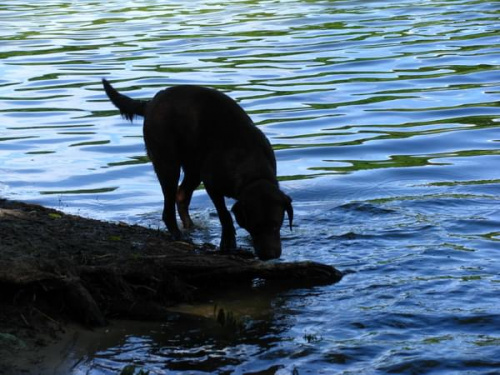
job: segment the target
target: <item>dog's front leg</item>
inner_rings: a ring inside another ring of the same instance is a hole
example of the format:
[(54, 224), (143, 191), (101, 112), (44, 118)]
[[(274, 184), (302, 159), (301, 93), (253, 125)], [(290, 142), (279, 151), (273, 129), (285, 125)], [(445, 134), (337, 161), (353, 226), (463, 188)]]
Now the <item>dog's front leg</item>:
[(207, 189), (209, 195), (216, 208), (222, 228), (222, 234), (221, 238), (220, 247), (221, 251), (227, 251), (236, 249), (236, 240), (235, 231), (232, 218), (230, 213), (227, 209), (223, 195), (214, 192)]

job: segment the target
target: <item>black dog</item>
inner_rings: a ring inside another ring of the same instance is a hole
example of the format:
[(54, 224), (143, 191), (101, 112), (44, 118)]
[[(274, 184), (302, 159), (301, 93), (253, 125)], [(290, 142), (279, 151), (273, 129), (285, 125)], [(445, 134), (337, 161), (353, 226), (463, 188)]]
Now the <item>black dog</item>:
[[(181, 237), (175, 215), (175, 204), (184, 227), (189, 228), (193, 225), (188, 210), (193, 191), (203, 182), (205, 188), (216, 208), (222, 227), (221, 250), (230, 250), (236, 248), (235, 231), (231, 215), (226, 208), (224, 197), (230, 197), (236, 200), (232, 210), (239, 225), (250, 233), (259, 259), (279, 258), (281, 254), (280, 229), (284, 219), (284, 212), (287, 212), (291, 230), (293, 217), (291, 198), (284, 194), (279, 188), (276, 176), (276, 160), (270, 143), (245, 112), (235, 101), (219, 91), (203, 87), (186, 85), (173, 87), (161, 91), (150, 101), (135, 100), (119, 93), (103, 78), (103, 85), (107, 95), (124, 117), (131, 121), (136, 115), (144, 117), (143, 133), (148, 155), (152, 162), (162, 188), (164, 199), (163, 221), (174, 238)], [(178, 188), (181, 167), (185, 174), (182, 182)]]

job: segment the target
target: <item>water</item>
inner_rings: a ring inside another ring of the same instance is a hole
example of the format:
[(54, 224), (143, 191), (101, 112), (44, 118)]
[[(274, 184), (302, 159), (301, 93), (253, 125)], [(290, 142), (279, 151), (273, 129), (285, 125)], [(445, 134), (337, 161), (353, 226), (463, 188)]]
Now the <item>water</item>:
[[(192, 314), (140, 331), (131, 325), (115, 340), (107, 341), (78, 360), (71, 374), (114, 374), (127, 364), (135, 363), (152, 373), (324, 374), (500, 374), (500, 201), (500, 73), (499, 2), (463, 0), (371, 1), (233, 1), (227, 4), (208, 0), (188, 1), (77, 1), (52, 0), (32, 2), (6, 0), (0, 6), (0, 196), (34, 202), (91, 217), (161, 227), (161, 193), (150, 164), (146, 161), (139, 120), (131, 125), (119, 117), (101, 90), (100, 77), (111, 79), (119, 89), (136, 98), (148, 98), (165, 86), (188, 83), (207, 85), (225, 91), (248, 111), (275, 147), (282, 188), (295, 199), (296, 225), (292, 233), (283, 228), (284, 261), (311, 259), (353, 271), (336, 285), (282, 292), (257, 286), (248, 292), (223, 294), (205, 305), (186, 308)], [(192, 235), (197, 242), (218, 242), (219, 228), (214, 209), (204, 192), (198, 191), (192, 203), (195, 223), (202, 228)], [(219, 327), (209, 315), (214, 303), (225, 306), (243, 319), (245, 329), (237, 334)], [(239, 229), (238, 241), (248, 247), (248, 236)]]

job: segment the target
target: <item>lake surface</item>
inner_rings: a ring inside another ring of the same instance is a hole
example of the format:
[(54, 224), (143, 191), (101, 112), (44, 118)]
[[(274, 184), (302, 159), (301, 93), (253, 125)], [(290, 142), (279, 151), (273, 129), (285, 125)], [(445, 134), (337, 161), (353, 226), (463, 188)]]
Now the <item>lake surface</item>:
[[(134, 98), (148, 98), (163, 87), (179, 84), (200, 84), (221, 89), (243, 106), (274, 145), (282, 189), (293, 197), (296, 216), (294, 230), (282, 229), (285, 261), (312, 259), (352, 272), (336, 285), (284, 292), (269, 290), (260, 284), (243, 295), (229, 290), (205, 305), (180, 307), (191, 313), (157, 326), (127, 325), (83, 355), (74, 355), (70, 374), (115, 374), (126, 365), (135, 363), (152, 374), (177, 373), (266, 374), (500, 374), (500, 14), (499, 1), (440, 0), (362, 1), (209, 1), (24, 1), (6, 0), (0, 6), (0, 196), (34, 202), (90, 217), (161, 227), (162, 195), (151, 165), (145, 157), (140, 120), (130, 124), (120, 117), (104, 95), (99, 81), (103, 76)], [(214, 208), (202, 189), (192, 200), (193, 221), (201, 228), (191, 235), (195, 242), (218, 243), (220, 229)], [(217, 326), (211, 312), (215, 303), (233, 312), (244, 323), (240, 333)], [(239, 244), (250, 247), (248, 236), (238, 229)]]

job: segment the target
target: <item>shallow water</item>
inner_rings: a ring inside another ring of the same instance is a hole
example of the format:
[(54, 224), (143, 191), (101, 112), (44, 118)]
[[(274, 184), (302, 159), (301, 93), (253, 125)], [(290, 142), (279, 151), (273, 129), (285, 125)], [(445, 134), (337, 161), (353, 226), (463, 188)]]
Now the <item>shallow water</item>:
[[(154, 374), (171, 373), (268, 374), (391, 374), (495, 374), (500, 370), (500, 201), (500, 58), (499, 1), (412, 1), (233, 1), (227, 5), (210, 0), (157, 2), (48, 0), (29, 3), (9, 0), (0, 4), (0, 196), (38, 203), (91, 217), (161, 227), (161, 192), (144, 150), (139, 120), (132, 125), (121, 119), (102, 93), (100, 78), (107, 77), (131, 97), (148, 98), (163, 87), (183, 83), (202, 84), (223, 90), (240, 103), (270, 139), (275, 148), (282, 188), (293, 197), (296, 216), (293, 233), (283, 228), (284, 261), (311, 259), (352, 271), (337, 285), (285, 292), (267, 291), (260, 285), (243, 295), (231, 293), (213, 298), (208, 304), (186, 309), (195, 315), (138, 331), (133, 328), (75, 361), (71, 374), (111, 374), (133, 362)], [(199, 228), (192, 236), (196, 242), (218, 242), (219, 228), (215, 211), (203, 190), (197, 192), (191, 206)], [(211, 315), (214, 302), (235, 313), (244, 324), (240, 333), (219, 327)], [(250, 246), (244, 231), (238, 230), (240, 244)]]

